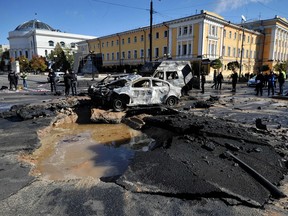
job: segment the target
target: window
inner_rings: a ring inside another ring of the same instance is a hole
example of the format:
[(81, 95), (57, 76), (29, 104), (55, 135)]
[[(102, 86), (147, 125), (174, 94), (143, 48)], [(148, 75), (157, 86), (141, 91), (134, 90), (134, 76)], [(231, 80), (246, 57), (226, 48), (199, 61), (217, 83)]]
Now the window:
[(119, 40), (117, 38), (116, 43), (117, 47), (119, 44)]
[(224, 28), (223, 35), (224, 39), (226, 36), (226, 30)]
[(70, 44), (71, 48), (75, 48), (76, 47), (75, 43), (72, 43)]
[(140, 57), (143, 58), (144, 56), (144, 50), (142, 48), (140, 51)]
[(116, 60), (119, 60), (119, 52), (117, 52), (116, 55)]
[(48, 54), (48, 51), (46, 49), (45, 51), (45, 56), (49, 55)]
[(168, 54), (168, 49), (165, 45), (163, 48), (163, 54), (166, 55)]
[(252, 36), (251, 38), (251, 42), (253, 45), (254, 41), (254, 38)]
[(235, 31), (234, 35), (234, 39), (235, 41), (237, 37), (237, 33)]
[(137, 50), (134, 50), (134, 59), (137, 59)]
[(131, 51), (129, 49), (128, 54), (128, 59), (132, 58), (131, 57)]
[(144, 40), (144, 35), (141, 35), (141, 42), (145, 41)]
[(250, 57), (249, 56), (249, 52), (250, 51), (246, 50), (246, 58)]
[(130, 37), (128, 37), (127, 42), (129, 45), (131, 41)]
[(106, 47), (109, 47), (109, 42), (107, 41), (106, 43)]
[(182, 35), (181, 31), (181, 27), (179, 27), (178, 32), (178, 36), (181, 36)]
[(50, 40), (49, 42), (48, 40), (49, 46), (54, 46), (54, 42)]
[(226, 55), (225, 50), (225, 46), (222, 46), (222, 56), (225, 56)]
[(114, 41), (112, 39), (111, 44), (112, 48), (114, 45)]
[(236, 48), (233, 48), (233, 57), (236, 57)]
[(182, 45), (182, 55), (187, 55), (187, 44), (183, 44), (185, 45)]
[(137, 36), (134, 36), (134, 43), (137, 43)]
[(178, 45), (178, 56), (182, 55), (181, 54), (181, 47), (182, 46)]
[(123, 46), (125, 42), (123, 38), (122, 40), (122, 44)]
[(159, 57), (159, 48), (155, 48), (155, 56), (156, 58)]
[(215, 36), (215, 38), (218, 34), (218, 27), (214, 25), (209, 25), (209, 35), (211, 36)]
[(110, 60), (110, 56), (108, 52), (106, 55), (107, 56), (107, 60)]
[(231, 55), (231, 47), (228, 47), (228, 51), (227, 56), (230, 57)]
[(247, 41), (249, 44), (250, 40), (250, 36), (247, 37)]
[(60, 43), (61, 47), (65, 47), (65, 42), (61, 41)]
[(125, 52), (123, 50), (122, 55), (122, 59), (125, 59)]
[(189, 33), (191, 36), (193, 28), (191, 24), (189, 27)]
[(232, 37), (232, 33), (233, 32), (229, 31), (229, 36), (230, 40)]
[(167, 38), (168, 36), (168, 31), (166, 29), (164, 32), (164, 38)]
[(113, 61), (115, 58), (114, 53), (113, 52), (111, 57)]
[(102, 49), (104, 46), (104, 42), (102, 42)]
[(192, 53), (192, 45), (190, 43), (188, 46), (188, 54), (191, 55)]
[(156, 32), (156, 34), (155, 38), (158, 39), (159, 39), (159, 32)]
[(188, 27), (186, 25), (183, 29), (183, 35), (187, 35), (188, 33)]

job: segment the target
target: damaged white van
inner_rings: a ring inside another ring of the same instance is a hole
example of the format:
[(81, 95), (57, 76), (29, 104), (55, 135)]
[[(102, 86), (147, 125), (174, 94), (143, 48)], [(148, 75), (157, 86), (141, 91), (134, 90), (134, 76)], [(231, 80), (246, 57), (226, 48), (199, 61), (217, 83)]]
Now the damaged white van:
[(168, 60), (161, 62), (161, 63), (157, 68), (153, 74), (152, 77), (160, 79), (167, 81), (173, 85), (181, 88), (182, 90), (182, 95), (187, 94), (187, 92), (193, 88), (197, 88), (197, 86), (196, 79), (193, 77), (191, 65), (190, 61), (176, 61)]

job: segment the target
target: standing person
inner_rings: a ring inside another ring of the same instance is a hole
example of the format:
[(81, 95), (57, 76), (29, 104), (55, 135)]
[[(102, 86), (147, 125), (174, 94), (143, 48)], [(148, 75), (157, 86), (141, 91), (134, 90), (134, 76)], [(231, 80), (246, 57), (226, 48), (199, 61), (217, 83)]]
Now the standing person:
[(72, 94), (73, 96), (77, 95), (77, 76), (74, 71), (71, 71), (71, 86)]
[(22, 72), (21, 74), (20, 72), (20, 77), (22, 78), (23, 82), (23, 88), (26, 89), (28, 88), (27, 81), (27, 73), (26, 72)]
[(222, 82), (224, 79), (222, 73), (223, 72), (219, 72), (219, 74), (217, 76), (217, 88), (216, 86), (217, 90), (219, 87), (220, 91), (222, 87)]
[(217, 77), (216, 70), (214, 70), (213, 79), (213, 86), (212, 84), (211, 88), (215, 87), (216, 90), (217, 84)]
[(268, 76), (268, 97), (270, 94), (270, 90), (272, 90), (272, 95), (274, 95), (274, 88), (275, 76), (272, 70), (271, 70), (269, 75)]
[(283, 95), (283, 88), (285, 80), (285, 72), (284, 71), (280, 71), (279, 74), (278, 78), (279, 86), (279, 95)]
[(231, 76), (232, 80), (232, 92), (236, 92), (236, 85), (238, 80), (238, 76), (237, 72), (235, 68), (232, 69), (233, 72)]
[(258, 96), (260, 92), (261, 97), (263, 94), (263, 89), (265, 78), (262, 72), (263, 71), (259, 71), (255, 79), (256, 83), (256, 95)]
[(71, 84), (71, 76), (68, 69), (67, 71), (66, 69), (64, 76), (65, 93), (66, 96), (69, 96), (70, 92)]
[(204, 86), (206, 82), (205, 74), (202, 72), (201, 75), (201, 91), (202, 89), (201, 93), (204, 93)]
[(10, 86), (10, 90), (17, 90), (18, 80), (18, 76), (15, 71), (10, 71), (8, 74), (8, 79)]
[(49, 74), (48, 74), (51, 90), (52, 93), (54, 90), (55, 94), (57, 92), (56, 85), (56, 79), (55, 81), (56, 75), (53, 69), (50, 69)]

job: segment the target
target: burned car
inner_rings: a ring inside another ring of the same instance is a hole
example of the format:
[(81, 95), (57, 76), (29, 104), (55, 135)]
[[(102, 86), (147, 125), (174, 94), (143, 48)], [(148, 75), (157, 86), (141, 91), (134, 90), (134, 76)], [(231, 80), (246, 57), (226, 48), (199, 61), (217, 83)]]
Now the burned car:
[(169, 106), (173, 106), (177, 104), (181, 96), (181, 88), (174, 86), (168, 82), (160, 79), (149, 77), (142, 77), (138, 75), (132, 76), (127, 76), (102, 86), (94, 87), (91, 86), (89, 95), (94, 102), (99, 105), (107, 105), (112, 107), (116, 111), (123, 111), (127, 107), (131, 106), (150, 105), (161, 104), (165, 104)]

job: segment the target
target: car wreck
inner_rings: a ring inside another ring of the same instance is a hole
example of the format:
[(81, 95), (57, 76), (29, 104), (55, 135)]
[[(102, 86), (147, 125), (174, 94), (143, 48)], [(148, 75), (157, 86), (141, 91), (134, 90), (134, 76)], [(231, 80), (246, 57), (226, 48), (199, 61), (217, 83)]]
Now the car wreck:
[(130, 74), (120, 78), (107, 83), (101, 82), (90, 86), (88, 90), (88, 94), (96, 105), (112, 107), (116, 111), (123, 111), (126, 107), (133, 106), (153, 105), (164, 104), (170, 106), (176, 106), (181, 96), (181, 88), (174, 86), (170, 83), (166, 81), (159, 79), (151, 77), (141, 77), (140, 75)]

